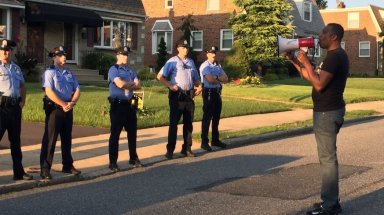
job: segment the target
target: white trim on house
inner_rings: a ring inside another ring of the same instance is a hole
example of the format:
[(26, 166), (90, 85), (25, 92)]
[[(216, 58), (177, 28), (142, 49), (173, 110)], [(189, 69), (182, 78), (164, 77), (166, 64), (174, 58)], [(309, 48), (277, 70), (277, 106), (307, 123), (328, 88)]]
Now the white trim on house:
[[(164, 3), (166, 5), (164, 5), (166, 9), (168, 9), (173, 8), (174, 4), (173, 0), (165, 0)], [(172, 5), (170, 6), (168, 6), (168, 2), (171, 1), (172, 3)]]
[[(167, 52), (170, 54), (172, 54), (173, 46), (173, 35), (174, 29), (170, 21), (171, 20), (156, 20), (151, 30), (152, 34), (151, 36), (152, 42), (151, 48), (152, 52), (152, 54), (156, 54), (158, 53), (157, 50), (158, 47), (157, 38), (159, 32), (164, 32), (165, 39), (164, 37), (164, 39), (167, 45)], [(168, 24), (165, 29), (156, 29), (156, 27), (160, 27), (155, 25), (158, 23), (162, 23), (160, 22), (164, 22)], [(170, 43), (170, 47), (169, 45)]]
[[(360, 27), (360, 13), (358, 12), (348, 12), (347, 15), (347, 19), (348, 19), (347, 21), (348, 29), (359, 29)], [(356, 22), (358, 23), (355, 23)]]
[[(233, 34), (232, 29), (220, 29), (220, 50), (224, 51), (228, 51), (232, 49), (233, 43)], [(224, 48), (223, 45), (223, 32), (226, 31), (231, 31), (232, 35), (231, 41), (232, 40), (231, 48)]]
[(23, 5), (15, 5), (3, 3), (0, 3), (0, 7), (5, 7), (14, 8), (25, 9), (25, 6)]
[(193, 41), (194, 41), (192, 37), (190, 39), (190, 43), (194, 51), (203, 51), (204, 43), (203, 31), (201, 30), (197, 30), (199, 31), (191, 31), (192, 36), (194, 34), (192, 33), (200, 32), (201, 34), (201, 47), (196, 49), (194, 48), (193, 47)]
[[(363, 58), (370, 57), (370, 53), (371, 49), (370, 45), (370, 41), (359, 41), (359, 47), (358, 54), (359, 52), (359, 57)], [(368, 43), (368, 55), (361, 55), (361, 52), (360, 54), (361, 50), (361, 47), (362, 43)]]

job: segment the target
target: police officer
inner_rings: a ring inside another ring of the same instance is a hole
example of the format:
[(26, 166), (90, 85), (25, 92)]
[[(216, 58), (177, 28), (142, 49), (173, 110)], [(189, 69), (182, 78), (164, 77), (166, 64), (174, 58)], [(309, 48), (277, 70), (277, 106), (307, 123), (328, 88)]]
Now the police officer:
[[(199, 95), (201, 91), (199, 75), (194, 63), (191, 59), (187, 57), (188, 51), (188, 45), (186, 41), (180, 41), (177, 45), (178, 54), (168, 60), (157, 76), (157, 79), (169, 89), (170, 122), (169, 126), (167, 150), (165, 155), (167, 159), (172, 159), (177, 137), (177, 125), (182, 115), (183, 117), (183, 135), (184, 143), (182, 146), (181, 154), (190, 157), (195, 157), (191, 150), (192, 142), (192, 132), (193, 128), (192, 124), (194, 115), (195, 105), (193, 99), (195, 95)], [(168, 76), (171, 81), (167, 81)]]
[(111, 126), (110, 130), (111, 132), (109, 140), (109, 167), (111, 171), (116, 172), (120, 170), (117, 164), (119, 145), (119, 139), (123, 126), (127, 132), (128, 145), (130, 158), (129, 163), (135, 167), (140, 167), (142, 166), (136, 151), (137, 131), (137, 114), (136, 116), (138, 102), (133, 93), (133, 90), (137, 90), (141, 89), (141, 84), (135, 71), (128, 67), (128, 55), (130, 51), (130, 47), (121, 47), (116, 49), (116, 54), (117, 62), (109, 70), (108, 76), (109, 84), (109, 95), (108, 99), (110, 103), (110, 114)]
[(13, 180), (30, 180), (34, 178), (25, 172), (22, 163), (22, 154), (20, 140), (22, 108), (24, 107), (26, 96), (26, 92), (25, 81), (22, 73), (19, 67), (15, 63), (11, 61), (11, 55), (12, 47), (17, 46), (14, 41), (3, 39), (5, 40), (1, 40), (0, 49), (0, 140), (1, 140), (6, 130), (8, 131), (12, 159), (13, 161)]
[(73, 109), (77, 102), (80, 96), (80, 87), (74, 74), (68, 68), (64, 66), (66, 62), (66, 53), (61, 45), (60, 47), (56, 47), (48, 54), (53, 60), (54, 65), (46, 69), (43, 75), (43, 87), (45, 92), (44, 107), (46, 116), (45, 121), (45, 129), (43, 137), (40, 157), (41, 175), (42, 179), (51, 179), (52, 177), (50, 172), (53, 160), (56, 142), (59, 134), (61, 138), (62, 163), (63, 165), (62, 172), (77, 175), (82, 173), (73, 166), (73, 159), (71, 154), (72, 138), (73, 114)]
[(208, 145), (209, 140), (208, 135), (210, 123), (212, 120), (212, 138), (211, 145), (216, 146), (222, 148), (226, 148), (226, 144), (219, 140), (219, 131), (218, 129), (222, 106), (221, 93), (222, 83), (226, 83), (228, 81), (228, 77), (219, 64), (215, 60), (218, 48), (213, 45), (210, 49), (206, 50), (207, 59), (200, 67), (200, 73), (203, 84), (203, 89), (202, 93), (203, 101), (203, 113), (201, 139), (202, 139), (201, 148), (207, 151), (212, 151), (212, 148)]

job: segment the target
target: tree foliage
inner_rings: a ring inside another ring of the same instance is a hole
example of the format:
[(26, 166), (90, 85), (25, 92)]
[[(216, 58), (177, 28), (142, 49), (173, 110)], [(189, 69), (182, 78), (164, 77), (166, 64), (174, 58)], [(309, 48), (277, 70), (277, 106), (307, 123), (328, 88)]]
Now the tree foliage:
[[(192, 14), (188, 14), (187, 16), (182, 18), (182, 22), (181, 26), (180, 26), (176, 29), (179, 30), (183, 32), (183, 36), (179, 39), (182, 40), (186, 40), (188, 44), (189, 47), (191, 47), (190, 40), (191, 37), (193, 39), (192, 31), (199, 30), (193, 25), (194, 21), (193, 16)], [(190, 58), (196, 62), (197, 57), (195, 52), (191, 49), (190, 48), (188, 55)]]
[(158, 46), (157, 60), (156, 64), (157, 63), (156, 71), (160, 71), (160, 70), (165, 64), (167, 60), (167, 49), (165, 41), (163, 37), (161, 37), (160, 42)]
[(316, 0), (317, 6), (318, 4), (319, 9), (325, 9), (329, 6), (327, 6), (327, 1), (323, 0)]
[(278, 57), (277, 50), (277, 35), (280, 35), (284, 37), (291, 37), (294, 29), (291, 24), (292, 16), (290, 12), (292, 10), (292, 6), (288, 1), (274, 0), (234, 0), (234, 2), (242, 11), (238, 13), (234, 13), (230, 18), (229, 24), (232, 26), (234, 36), (234, 40), (240, 42), (244, 50), (247, 63), (258, 62), (262, 64), (280, 62), (281, 58)]

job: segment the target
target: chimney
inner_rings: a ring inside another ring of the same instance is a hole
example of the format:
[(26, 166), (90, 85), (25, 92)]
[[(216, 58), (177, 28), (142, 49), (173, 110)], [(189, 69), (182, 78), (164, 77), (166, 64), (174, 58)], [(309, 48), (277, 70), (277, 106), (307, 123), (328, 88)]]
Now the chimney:
[(339, 4), (338, 2), (337, 8), (345, 8), (346, 7), (343, 1), (342, 0)]

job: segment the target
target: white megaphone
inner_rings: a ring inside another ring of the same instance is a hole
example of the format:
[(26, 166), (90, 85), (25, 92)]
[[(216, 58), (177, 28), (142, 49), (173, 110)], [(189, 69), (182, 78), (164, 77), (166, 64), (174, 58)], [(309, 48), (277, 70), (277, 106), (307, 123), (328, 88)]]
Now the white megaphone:
[(318, 40), (312, 37), (303, 38), (293, 39), (287, 39), (277, 35), (278, 50), (277, 50), (279, 55), (286, 52), (293, 51), (300, 49), (301, 49), (306, 52), (308, 51), (308, 48), (315, 48), (313, 47), (317, 46)]

